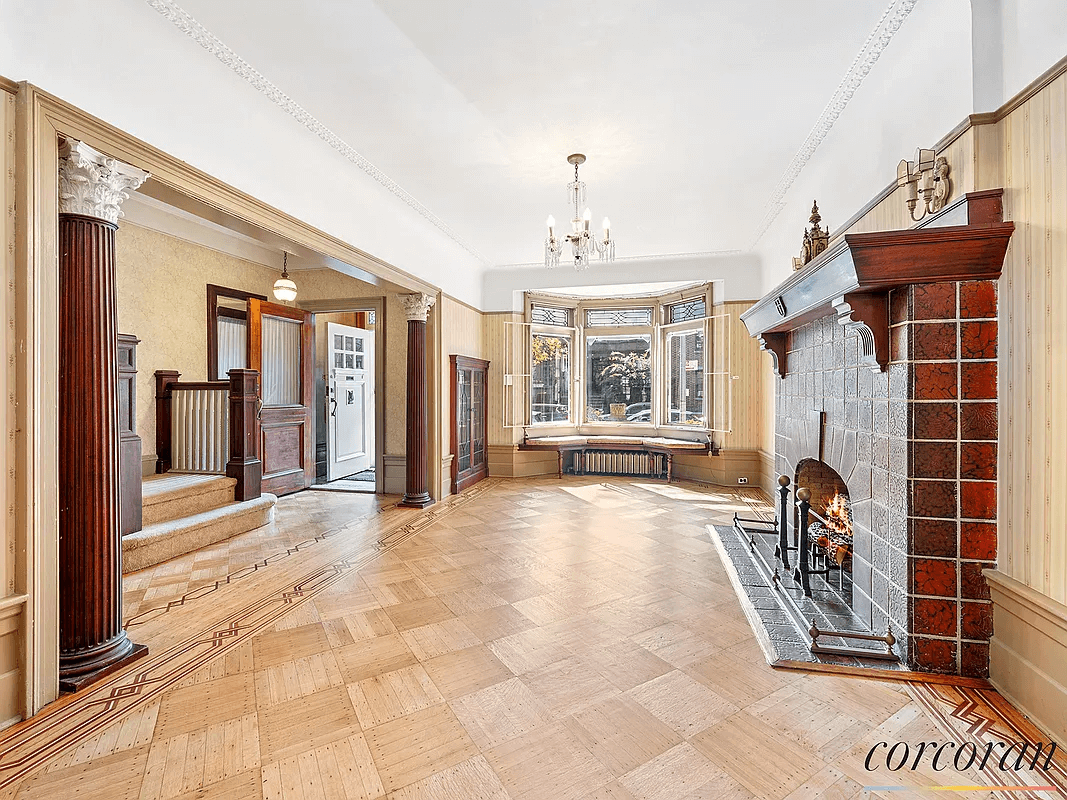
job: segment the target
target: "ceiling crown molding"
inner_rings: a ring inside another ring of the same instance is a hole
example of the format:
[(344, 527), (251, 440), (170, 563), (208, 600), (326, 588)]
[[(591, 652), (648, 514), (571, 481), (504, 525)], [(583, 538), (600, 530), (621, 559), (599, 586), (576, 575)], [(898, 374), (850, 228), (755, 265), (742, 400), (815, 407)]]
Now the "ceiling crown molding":
[(171, 0), (145, 0), (149, 5), (240, 77), (306, 128), (431, 223), (485, 266), (491, 266), (489, 260), (464, 240), (439, 218), (321, 122), (250, 65), (187, 12)]
[(785, 206), (785, 196), (809, 160), (830, 131), (849, 102), (916, 4), (918, 0), (892, 0), (865, 41), (861, 49), (802, 145), (793, 158), (772, 194), (767, 211), (755, 234), (750, 249), (757, 244)]

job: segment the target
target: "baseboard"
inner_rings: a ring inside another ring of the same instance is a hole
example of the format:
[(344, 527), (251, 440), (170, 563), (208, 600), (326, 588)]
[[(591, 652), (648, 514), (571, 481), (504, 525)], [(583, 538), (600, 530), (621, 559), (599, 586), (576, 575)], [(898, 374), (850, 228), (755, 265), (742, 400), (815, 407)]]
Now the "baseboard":
[(406, 490), (406, 457), (402, 455), (393, 455), (385, 454), (382, 459), (383, 469), (383, 490), (385, 494), (396, 494), (403, 495)]
[(708, 454), (677, 454), (673, 460), (673, 475), (678, 478), (691, 480), (714, 485), (735, 487), (739, 485), (738, 478), (746, 478), (746, 485), (756, 488), (762, 486), (761, 477), (762, 470), (759, 450), (722, 450), (718, 455)]
[(773, 454), (761, 449), (758, 453), (760, 460), (761, 469), (760, 474), (760, 485), (767, 494), (773, 498), (776, 494), (778, 488), (777, 477), (775, 466), (775, 458)]
[(1067, 607), (995, 569), (983, 571), (989, 586), (994, 609), (994, 635), (990, 641), (990, 680), (996, 689), (1009, 700), (1036, 725), (1060, 741), (1067, 741)]
[(155, 474), (156, 470), (157, 455), (154, 453), (142, 455), (142, 477), (147, 477)]

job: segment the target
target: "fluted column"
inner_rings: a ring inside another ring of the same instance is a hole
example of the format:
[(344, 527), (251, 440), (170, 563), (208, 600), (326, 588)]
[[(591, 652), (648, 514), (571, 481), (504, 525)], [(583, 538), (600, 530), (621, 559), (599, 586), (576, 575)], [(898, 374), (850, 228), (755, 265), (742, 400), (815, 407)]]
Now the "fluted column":
[(428, 313), (435, 301), (434, 296), (419, 293), (399, 296), (406, 312), (408, 323), (407, 398), (406, 455), (406, 491), (400, 505), (405, 507), (424, 508), (434, 503), (428, 491), (429, 482), (428, 469), (428, 426), (426, 372), (426, 322)]
[(60, 685), (63, 690), (75, 690), (147, 653), (147, 647), (131, 643), (122, 627), (122, 558), (119, 509), (119, 431), (117, 397), (117, 325), (115, 272), (115, 234), (122, 201), (149, 176), (145, 172), (107, 157), (79, 141), (67, 139), (60, 146), (59, 178), (59, 527)]

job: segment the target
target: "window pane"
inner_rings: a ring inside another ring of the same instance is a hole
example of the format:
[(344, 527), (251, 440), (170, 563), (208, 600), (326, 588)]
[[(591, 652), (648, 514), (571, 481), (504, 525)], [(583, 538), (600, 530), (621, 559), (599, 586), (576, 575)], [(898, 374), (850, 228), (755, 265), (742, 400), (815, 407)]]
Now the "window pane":
[(630, 336), (589, 336), (586, 341), (586, 415), (588, 422), (610, 421), (651, 424), (650, 336)]
[(570, 390), (570, 338), (561, 336), (534, 333), (532, 337), (532, 372), (531, 423), (564, 422), (569, 420)]
[(570, 310), (565, 308), (560, 308), (535, 305), (531, 309), (531, 322), (535, 324), (569, 327), (570, 323)]
[(669, 323), (675, 323), (704, 318), (706, 312), (705, 297), (698, 297), (669, 306)]
[(586, 318), (587, 326), (591, 327), (652, 325), (652, 308), (626, 308), (624, 309), (591, 309), (586, 311)]
[(703, 391), (704, 387), (704, 337), (702, 332), (693, 331), (682, 333), (669, 334), (667, 338), (668, 384), (668, 399), (667, 420), (668, 424), (681, 424), (706, 427), (706, 420)]
[(301, 332), (301, 323), (286, 319), (263, 315), (262, 320), (262, 397), (264, 406), (293, 405), (300, 403)]

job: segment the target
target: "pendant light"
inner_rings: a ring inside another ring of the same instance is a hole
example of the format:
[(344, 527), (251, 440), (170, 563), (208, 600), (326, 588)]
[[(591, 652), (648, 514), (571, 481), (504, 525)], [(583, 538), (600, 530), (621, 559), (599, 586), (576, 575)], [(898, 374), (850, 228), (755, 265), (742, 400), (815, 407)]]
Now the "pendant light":
[(273, 287), (273, 293), (276, 299), (283, 301), (294, 301), (297, 295), (297, 288), (295, 282), (290, 279), (287, 270), (287, 253), (283, 251), (283, 269), (282, 276), (275, 283)]

